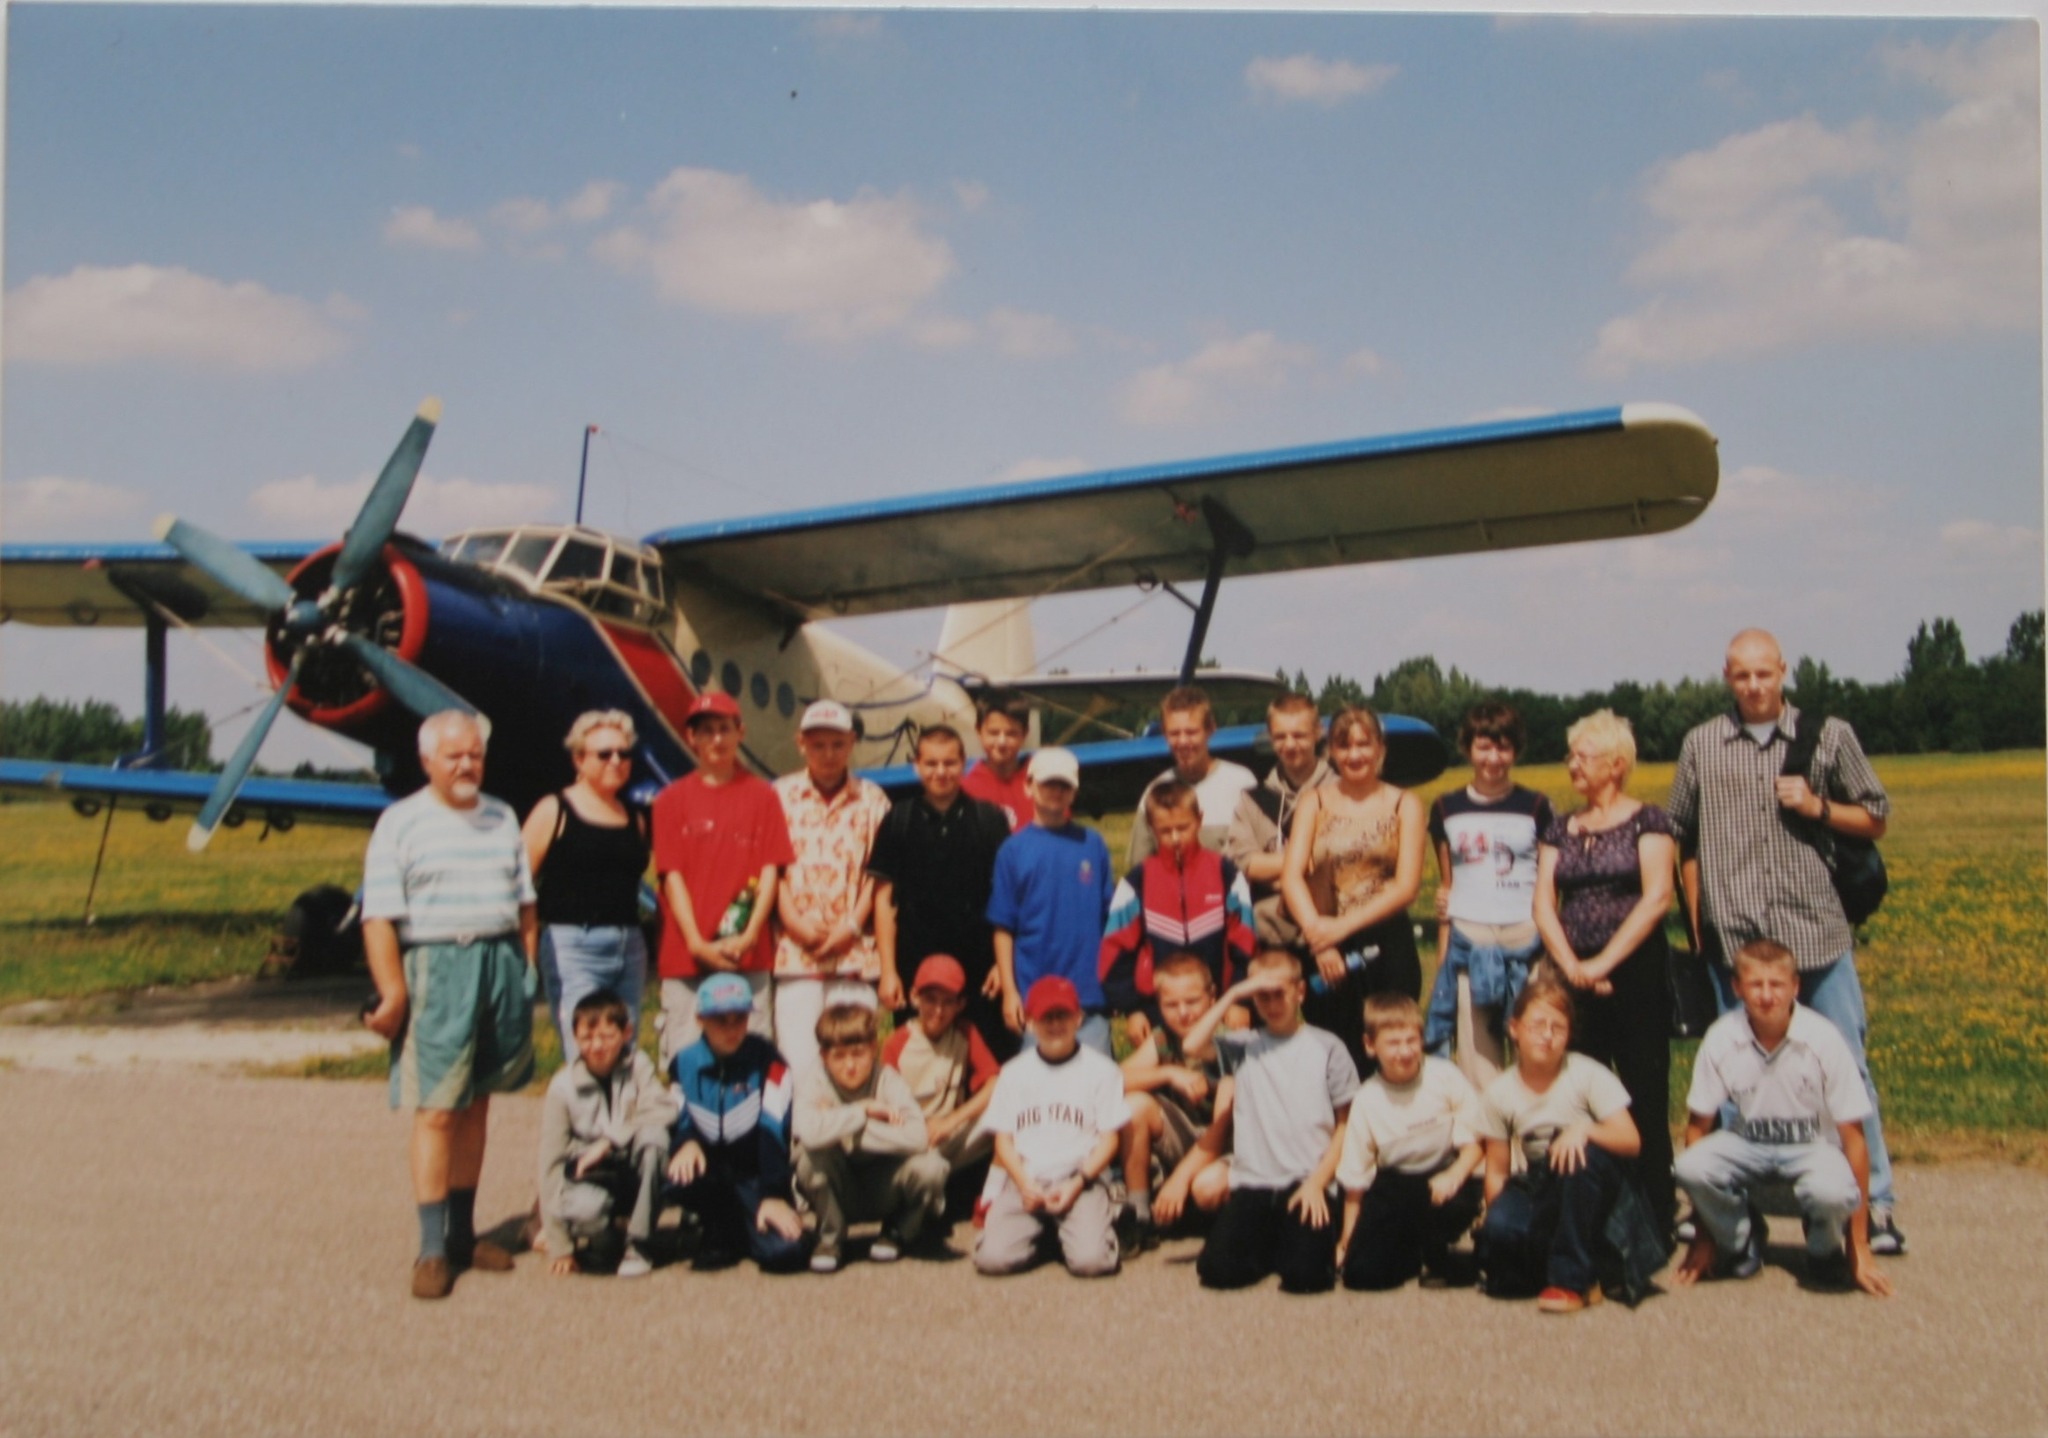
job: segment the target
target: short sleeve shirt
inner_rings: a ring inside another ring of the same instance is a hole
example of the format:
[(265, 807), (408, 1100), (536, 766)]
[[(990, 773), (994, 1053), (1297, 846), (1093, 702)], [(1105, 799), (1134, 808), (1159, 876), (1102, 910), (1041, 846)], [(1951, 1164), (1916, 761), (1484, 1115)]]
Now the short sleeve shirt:
[[(1246, 767), (1227, 760), (1215, 759), (1201, 782), (1193, 786), (1201, 817), (1199, 839), (1202, 846), (1219, 852), (1225, 851), (1240, 797), (1258, 786), (1257, 778)], [(1141, 795), (1131, 831), (1127, 863), (1133, 867), (1156, 852), (1157, 846), (1146, 812), (1145, 800)], [(1148, 795), (1153, 787), (1177, 776), (1171, 769), (1155, 777), (1144, 792)]]
[(1474, 1129), (1477, 1137), (1519, 1143), (1530, 1164), (1546, 1163), (1550, 1145), (1559, 1134), (1574, 1124), (1601, 1121), (1631, 1106), (1628, 1092), (1611, 1069), (1582, 1054), (1569, 1053), (1561, 1070), (1546, 1092), (1536, 1094), (1523, 1081), (1518, 1067), (1510, 1068), (1486, 1087), (1475, 1112)]
[[(655, 800), (652, 813), (655, 864), (659, 873), (680, 873), (688, 892), (699, 935), (710, 938), (747, 883), (769, 865), (787, 868), (794, 856), (782, 807), (769, 783), (741, 769), (726, 784), (708, 785), (700, 772), (687, 775), (666, 787)], [(664, 920), (658, 970), (663, 978), (695, 978), (700, 970), (673, 915), (668, 913), (664, 898)], [(762, 927), (760, 941), (742, 965), (748, 971), (769, 972), (774, 952), (771, 923)]]
[(969, 797), (993, 804), (1006, 811), (1012, 831), (1021, 831), (1035, 821), (1036, 809), (1028, 789), (1027, 765), (1020, 762), (1009, 781), (1001, 779), (982, 761), (977, 761), (963, 776), (961, 789)]
[(1014, 834), (999, 850), (988, 914), (990, 924), (1013, 934), (1015, 978), (1021, 995), (1040, 977), (1056, 975), (1074, 982), (1083, 1008), (1094, 1013), (1105, 1006), (1097, 961), (1114, 885), (1106, 843), (1096, 831), (1074, 823), (1054, 831), (1036, 823)]
[(1516, 784), (1501, 798), (1489, 801), (1474, 796), (1468, 786), (1439, 796), (1430, 809), (1428, 824), (1433, 843), (1447, 847), (1452, 864), (1450, 917), (1474, 923), (1509, 926), (1530, 920), (1536, 884), (1538, 838), (1555, 818), (1548, 798)]
[(1123, 1090), (1122, 1072), (1110, 1058), (1082, 1045), (1060, 1063), (1049, 1063), (1034, 1049), (1022, 1053), (1003, 1067), (982, 1124), (990, 1133), (1010, 1135), (1025, 1171), (1041, 1186), (1062, 1181), (1078, 1172), (1102, 1135), (1125, 1127), (1132, 1117)]
[(377, 820), (365, 857), (363, 917), (394, 921), (401, 944), (440, 943), (505, 934), (517, 930), (521, 907), (537, 899), (517, 816), (507, 804), (486, 794), (467, 810), (448, 806), (428, 787), (388, 807)]
[(1694, 1114), (1716, 1114), (1724, 1103), (1733, 1103), (1738, 1114), (1732, 1130), (1754, 1143), (1800, 1145), (1818, 1142), (1840, 1145), (1839, 1124), (1861, 1122), (1871, 1111), (1868, 1093), (1845, 1040), (1826, 1016), (1796, 1004), (1787, 1033), (1776, 1049), (1767, 1054), (1756, 1039), (1745, 1009), (1738, 1007), (1716, 1021), (1701, 1040), (1686, 1108)]
[(935, 1042), (928, 1037), (920, 1023), (913, 1021), (897, 1026), (884, 1049), (884, 1062), (902, 1075), (922, 1114), (928, 1119), (940, 1117), (956, 1109), (998, 1076), (998, 1067), (979, 1031), (963, 1020), (958, 1021)]
[(1408, 1174), (1431, 1175), (1450, 1165), (1460, 1149), (1476, 1140), (1471, 1121), (1478, 1096), (1465, 1076), (1450, 1061), (1425, 1056), (1420, 1073), (1411, 1082), (1395, 1087), (1377, 1075), (1361, 1085), (1350, 1109), (1337, 1177), (1342, 1187), (1354, 1192), (1370, 1188), (1381, 1168)]
[(1342, 1042), (1324, 1030), (1303, 1023), (1294, 1033), (1281, 1039), (1264, 1030), (1220, 1032), (1214, 1040), (1222, 1073), (1234, 1082), (1231, 1188), (1290, 1189), (1307, 1179), (1321, 1161), (1336, 1130), (1338, 1111), (1351, 1101), (1358, 1087), (1357, 1069)]
[(1559, 922), (1575, 954), (1584, 960), (1601, 952), (1643, 896), (1640, 846), (1645, 835), (1670, 835), (1673, 828), (1663, 809), (1644, 803), (1627, 819), (1609, 829), (1588, 833), (1572, 833), (1570, 817), (1554, 819), (1540, 841), (1559, 852), (1554, 874)]
[[(890, 805), (879, 786), (851, 774), (829, 799), (819, 791), (805, 770), (778, 778), (773, 787), (784, 812), (793, 858), (779, 880), (778, 907), (785, 902), (804, 918), (830, 929), (844, 922), (854, 909), (879, 829)], [(879, 977), (879, 956), (872, 933), (866, 931), (828, 967), (817, 964), (777, 921), (774, 925), (776, 936), (774, 971), (778, 977), (808, 977), (827, 972), (872, 982)]]

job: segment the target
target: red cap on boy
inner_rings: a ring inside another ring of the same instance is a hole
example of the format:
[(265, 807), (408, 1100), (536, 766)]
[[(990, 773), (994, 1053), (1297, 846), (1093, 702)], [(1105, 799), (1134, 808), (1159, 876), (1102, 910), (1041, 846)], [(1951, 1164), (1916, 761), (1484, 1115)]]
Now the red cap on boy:
[(1055, 975), (1049, 975), (1036, 980), (1028, 992), (1025, 1005), (1027, 1019), (1035, 1020), (1053, 1012), (1069, 1012), (1078, 1015), (1081, 1009), (1077, 990), (1071, 981)]

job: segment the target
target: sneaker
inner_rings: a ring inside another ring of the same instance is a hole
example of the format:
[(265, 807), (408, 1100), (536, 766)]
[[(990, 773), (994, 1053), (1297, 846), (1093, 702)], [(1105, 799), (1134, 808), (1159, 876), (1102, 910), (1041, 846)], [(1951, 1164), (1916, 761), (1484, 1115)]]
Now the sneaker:
[(897, 1261), (902, 1251), (901, 1241), (891, 1230), (886, 1229), (871, 1243), (868, 1254), (870, 1261), (878, 1263), (891, 1263)]
[(652, 1264), (646, 1255), (636, 1246), (629, 1246), (616, 1271), (616, 1276), (623, 1279), (641, 1278), (649, 1275), (652, 1271)]
[(1596, 1282), (1583, 1295), (1568, 1289), (1553, 1286), (1545, 1288), (1536, 1300), (1539, 1312), (1562, 1315), (1574, 1314), (1603, 1301), (1603, 1292)]
[(412, 1272), (411, 1295), (418, 1299), (445, 1299), (452, 1292), (453, 1272), (447, 1259), (443, 1257), (422, 1257), (416, 1261)]
[(1752, 1208), (1749, 1217), (1749, 1236), (1745, 1245), (1738, 1251), (1727, 1256), (1723, 1263), (1723, 1272), (1726, 1277), (1738, 1280), (1747, 1280), (1756, 1276), (1763, 1266), (1766, 1226), (1762, 1215)]
[(1907, 1252), (1906, 1240), (1897, 1225), (1892, 1210), (1888, 1207), (1872, 1206), (1868, 1225), (1869, 1243), (1872, 1254), (1880, 1256), (1904, 1256)]
[(1688, 1245), (1694, 1242), (1698, 1235), (1698, 1230), (1695, 1220), (1689, 1216), (1677, 1223), (1674, 1232), (1675, 1239), (1679, 1243)]
[(820, 1250), (812, 1254), (809, 1263), (810, 1271), (815, 1274), (828, 1275), (836, 1273), (840, 1267), (840, 1259), (836, 1252)]

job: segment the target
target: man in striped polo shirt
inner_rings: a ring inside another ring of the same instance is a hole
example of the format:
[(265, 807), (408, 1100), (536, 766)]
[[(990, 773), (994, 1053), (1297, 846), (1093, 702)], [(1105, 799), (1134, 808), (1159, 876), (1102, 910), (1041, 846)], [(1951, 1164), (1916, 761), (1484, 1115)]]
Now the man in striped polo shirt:
[(536, 895), (517, 817), (508, 805), (481, 792), (488, 726), (480, 717), (452, 709), (430, 717), (419, 730), (419, 754), (429, 785), (384, 810), (365, 854), (362, 932), (379, 1002), (365, 1017), (366, 1026), (392, 1041), (391, 1106), (415, 1109), (409, 1155), (422, 1239), (410, 1289), (417, 1298), (445, 1298), (460, 1269), (510, 1270), (511, 1254), (475, 1235), (474, 1206), (484, 1155), (490, 1094), (522, 1087), (533, 1075), (532, 1008), (538, 988)]
[(1719, 962), (1711, 966), (1723, 1014), (1737, 1007), (1731, 961), (1747, 942), (1766, 938), (1792, 951), (1799, 971), (1799, 1001), (1835, 1024), (1848, 1045), (1871, 1100), (1864, 1126), (1869, 1156), (1870, 1240), (1877, 1254), (1903, 1254), (1905, 1241), (1893, 1218), (1892, 1176), (1865, 1050), (1867, 1017), (1853, 952), (1854, 934), (1833, 887), (1829, 852), (1834, 833), (1877, 841), (1885, 835), (1889, 799), (1849, 725), (1836, 718), (1823, 719), (1808, 775), (1785, 775), (1784, 761), (1803, 724), (1816, 722), (1784, 701), (1786, 666), (1776, 639), (1761, 629), (1748, 629), (1731, 640), (1723, 669), (1736, 709), (1694, 728), (1683, 744), (1667, 806), (1683, 855), (1682, 876), (1693, 934)]

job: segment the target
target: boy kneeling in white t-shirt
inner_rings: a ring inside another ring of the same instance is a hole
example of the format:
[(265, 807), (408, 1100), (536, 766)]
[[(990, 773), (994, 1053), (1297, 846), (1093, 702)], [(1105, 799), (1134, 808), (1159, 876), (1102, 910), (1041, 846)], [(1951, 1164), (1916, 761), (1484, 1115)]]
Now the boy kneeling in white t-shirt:
[[(1799, 977), (1794, 955), (1774, 942), (1759, 939), (1744, 946), (1735, 957), (1735, 987), (1743, 1006), (1717, 1019), (1702, 1040), (1687, 1101), (1686, 1147), (1675, 1163), (1676, 1178), (1691, 1199), (1699, 1230), (1673, 1280), (1682, 1287), (1708, 1276), (1749, 1278), (1761, 1268), (1764, 1232), (1752, 1199), (1758, 1183), (1789, 1183), (1805, 1221), (1810, 1285), (1829, 1288), (1857, 1287), (1874, 1296), (1890, 1296), (1891, 1284), (1874, 1262), (1868, 1239), (1868, 1156), (1862, 1124), (1870, 1109), (1868, 1094), (1846, 1042), (1825, 1016), (1797, 1004)], [(1734, 1126), (1715, 1129), (1723, 1105), (1733, 1105)]]
[(1077, 1042), (1083, 1013), (1075, 986), (1066, 978), (1045, 975), (1032, 984), (1023, 1005), (1035, 1045), (1002, 1067), (983, 1124), (995, 1137), (995, 1165), (1000, 1170), (973, 1256), (979, 1272), (1005, 1275), (1031, 1266), (1047, 1229), (1056, 1229), (1065, 1266), (1076, 1276), (1112, 1275), (1120, 1265), (1113, 1206), (1103, 1178), (1117, 1157), (1120, 1131), (1131, 1121), (1121, 1073), (1112, 1059)]

